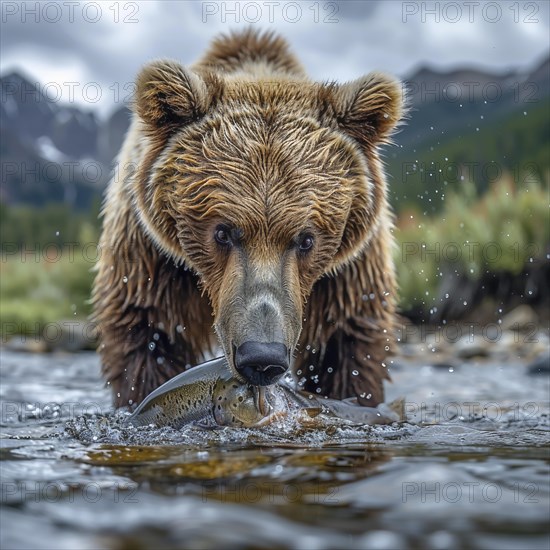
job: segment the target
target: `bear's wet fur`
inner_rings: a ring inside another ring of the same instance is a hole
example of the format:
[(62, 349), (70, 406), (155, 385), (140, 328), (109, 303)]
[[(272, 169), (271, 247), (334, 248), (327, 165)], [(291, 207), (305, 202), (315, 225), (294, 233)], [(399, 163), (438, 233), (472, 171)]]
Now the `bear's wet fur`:
[[(94, 317), (99, 329), (102, 369), (117, 406), (136, 404), (163, 382), (201, 361), (221, 345), (233, 369), (233, 347), (247, 338), (269, 338), (270, 331), (293, 352), (291, 370), (306, 390), (339, 399), (356, 396), (361, 404), (374, 406), (384, 400), (383, 379), (388, 379), (386, 357), (392, 351), (396, 316), (396, 286), (392, 256), (392, 216), (386, 196), (386, 181), (378, 150), (390, 137), (403, 114), (402, 84), (390, 77), (375, 72), (346, 84), (312, 82), (281, 37), (249, 30), (217, 38), (199, 62), (189, 69), (173, 61), (154, 61), (138, 75), (131, 125), (118, 158), (118, 169), (109, 187), (102, 212), (101, 253), (93, 289)], [(261, 299), (268, 288), (262, 313), (250, 312), (250, 303)]]

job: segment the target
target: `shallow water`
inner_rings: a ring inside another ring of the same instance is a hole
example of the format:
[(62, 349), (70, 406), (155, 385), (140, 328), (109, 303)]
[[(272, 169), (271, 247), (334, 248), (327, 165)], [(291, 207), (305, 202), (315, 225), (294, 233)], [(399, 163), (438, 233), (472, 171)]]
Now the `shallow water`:
[(35, 355), (5, 351), (1, 352), (1, 424), (2, 548), (115, 549), (241, 547), (257, 548), (448, 549), (460, 548), (501, 549), (549, 549), (547, 521), (550, 513), (549, 457), (549, 375), (528, 376), (522, 360), (467, 362), (453, 368), (431, 366), (420, 357), (397, 358), (388, 390), (388, 400), (405, 395), (409, 422), (391, 426), (332, 428), (324, 431), (279, 424), (260, 430), (225, 428), (213, 431), (190, 427), (181, 431), (126, 427), (110, 408), (110, 397), (100, 380), (98, 359), (94, 354), (64, 355)]

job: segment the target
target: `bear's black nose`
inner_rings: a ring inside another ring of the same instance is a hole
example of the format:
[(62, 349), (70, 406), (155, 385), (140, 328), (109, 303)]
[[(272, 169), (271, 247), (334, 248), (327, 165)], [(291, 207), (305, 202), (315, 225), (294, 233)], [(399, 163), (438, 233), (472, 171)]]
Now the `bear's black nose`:
[(258, 386), (267, 386), (273, 384), (286, 372), (289, 367), (289, 355), (287, 347), (283, 344), (279, 343), (266, 343), (251, 341), (247, 341), (242, 344), (236, 349), (235, 356), (235, 365), (239, 374), (243, 376), (250, 384)]

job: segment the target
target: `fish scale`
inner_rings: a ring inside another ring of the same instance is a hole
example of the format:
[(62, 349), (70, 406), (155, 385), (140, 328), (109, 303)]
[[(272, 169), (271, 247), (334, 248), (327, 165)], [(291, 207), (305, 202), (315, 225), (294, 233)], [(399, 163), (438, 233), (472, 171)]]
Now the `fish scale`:
[(403, 419), (403, 399), (388, 405), (383, 405), (378, 408), (361, 407), (350, 400), (321, 399), (309, 393), (297, 391), (281, 383), (266, 387), (256, 387), (241, 382), (233, 377), (226, 360), (222, 357), (204, 363), (171, 379), (148, 396), (128, 419), (129, 423), (139, 426), (153, 424), (159, 427), (168, 426), (178, 429), (187, 424), (198, 421), (213, 421), (220, 426), (259, 427), (264, 426), (293, 412), (306, 414), (301, 416), (307, 424), (322, 427), (337, 422), (359, 424), (388, 424)]

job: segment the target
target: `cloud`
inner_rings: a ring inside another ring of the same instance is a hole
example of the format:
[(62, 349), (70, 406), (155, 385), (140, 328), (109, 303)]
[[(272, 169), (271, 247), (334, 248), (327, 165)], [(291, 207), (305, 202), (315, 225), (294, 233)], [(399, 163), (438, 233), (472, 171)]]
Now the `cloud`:
[(76, 92), (75, 101), (91, 108), (112, 109), (118, 89), (118, 100), (126, 96), (138, 69), (151, 58), (170, 57), (189, 65), (199, 57), (215, 34), (250, 24), (273, 29), (285, 35), (313, 78), (321, 80), (351, 80), (373, 69), (383, 70), (403, 76), (422, 64), (448, 69), (461, 66), (498, 70), (533, 64), (549, 52), (549, 2), (420, 2), (376, 1), (290, 2), (279, 0), (272, 2), (198, 2), (178, 1), (156, 2), (49, 2), (40, 4), (36, 13), (36, 2), (2, 2), (1, 71), (20, 70), (42, 82), (79, 82), (81, 90), (89, 82), (98, 82), (104, 92), (99, 103), (92, 103)]

